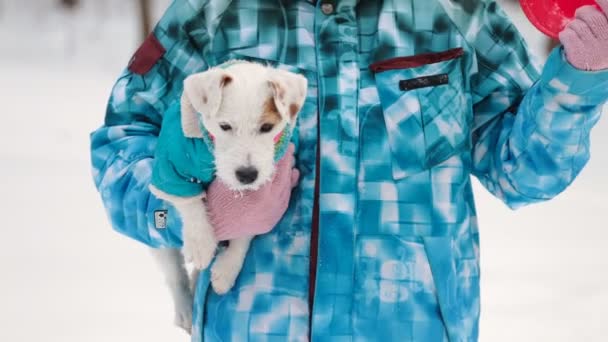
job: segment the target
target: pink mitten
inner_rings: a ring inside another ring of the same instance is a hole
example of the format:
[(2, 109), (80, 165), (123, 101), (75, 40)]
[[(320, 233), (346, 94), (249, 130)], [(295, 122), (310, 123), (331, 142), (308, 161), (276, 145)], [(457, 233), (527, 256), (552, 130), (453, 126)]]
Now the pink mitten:
[(285, 155), (277, 164), (274, 178), (256, 191), (247, 191), (242, 194), (232, 191), (218, 179), (212, 182), (207, 191), (206, 204), (211, 224), (214, 228), (215, 234), (218, 241), (262, 234), (269, 232), (281, 219), (288, 207), (292, 188), (297, 185), (299, 177), (299, 171), (293, 167), (294, 161), (294, 145), (290, 144)]
[(567, 60), (575, 67), (583, 70), (594, 71), (608, 69), (608, 0), (597, 0), (598, 5), (602, 8), (603, 12), (592, 6), (583, 6), (576, 11), (575, 18), (559, 35), (560, 40), (564, 47)]

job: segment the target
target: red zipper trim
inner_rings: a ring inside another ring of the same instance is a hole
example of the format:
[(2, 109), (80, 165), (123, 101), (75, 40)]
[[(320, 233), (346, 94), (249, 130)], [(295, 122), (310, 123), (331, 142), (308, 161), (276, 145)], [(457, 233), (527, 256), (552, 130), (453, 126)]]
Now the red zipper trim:
[(404, 57), (398, 57), (384, 60), (373, 63), (368, 67), (375, 73), (377, 73), (389, 70), (414, 68), (429, 64), (432, 64), (457, 58), (462, 56), (464, 52), (463, 48), (455, 48), (442, 52), (427, 53)]

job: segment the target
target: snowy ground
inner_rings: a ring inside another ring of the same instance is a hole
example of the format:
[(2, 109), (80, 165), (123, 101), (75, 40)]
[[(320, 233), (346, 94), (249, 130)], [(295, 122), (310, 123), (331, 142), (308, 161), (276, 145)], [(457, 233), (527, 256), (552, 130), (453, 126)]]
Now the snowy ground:
[[(86, 1), (85, 14), (81, 19), (64, 13), (50, 12), (51, 0), (5, 0), (0, 5), (0, 92), (6, 112), (0, 130), (0, 202), (4, 219), (3, 247), (0, 251), (0, 341), (59, 341), (63, 342), (100, 341), (188, 341), (187, 337), (171, 325), (172, 317), (171, 304), (160, 275), (144, 247), (113, 232), (108, 224), (90, 175), (88, 134), (101, 124), (107, 97), (114, 80), (134, 49), (137, 39), (135, 22), (129, 16), (134, 10), (132, 3), (118, 0)], [(552, 202), (512, 212), (480, 188), (476, 187), (482, 235), (482, 341), (607, 341), (608, 337), (603, 325), (608, 323), (608, 250), (605, 246), (608, 239), (608, 183), (605, 175), (608, 164), (608, 120), (603, 119), (593, 132), (593, 158), (572, 188)], [(531, 46), (537, 44), (538, 36), (523, 22), (521, 27), (529, 32)]]

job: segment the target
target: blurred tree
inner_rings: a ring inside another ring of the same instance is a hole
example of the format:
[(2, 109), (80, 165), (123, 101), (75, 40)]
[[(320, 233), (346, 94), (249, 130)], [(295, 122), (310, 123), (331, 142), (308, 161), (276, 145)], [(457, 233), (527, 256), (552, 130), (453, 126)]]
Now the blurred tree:
[(69, 8), (71, 9), (76, 7), (79, 3), (79, 1), (77, 0), (60, 0), (61, 5), (62, 5), (67, 8)]
[(151, 0), (138, 0), (139, 13), (140, 19), (140, 27), (141, 37), (143, 41), (151, 31)]

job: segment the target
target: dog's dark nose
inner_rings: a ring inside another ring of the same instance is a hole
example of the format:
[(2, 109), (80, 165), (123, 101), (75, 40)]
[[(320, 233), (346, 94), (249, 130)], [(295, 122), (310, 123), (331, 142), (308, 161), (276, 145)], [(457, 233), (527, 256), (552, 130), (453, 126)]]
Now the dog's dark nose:
[(250, 184), (254, 182), (257, 178), (258, 176), (258, 171), (256, 168), (252, 167), (242, 167), (236, 170), (236, 179), (243, 184)]

